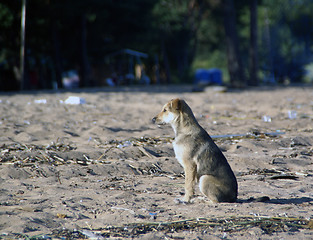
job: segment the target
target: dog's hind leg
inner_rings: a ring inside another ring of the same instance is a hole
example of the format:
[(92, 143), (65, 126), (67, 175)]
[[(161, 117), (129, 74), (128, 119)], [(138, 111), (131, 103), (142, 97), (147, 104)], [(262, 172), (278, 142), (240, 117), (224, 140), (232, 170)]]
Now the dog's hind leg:
[(221, 192), (218, 186), (218, 184), (215, 178), (215, 177), (208, 175), (202, 175), (199, 180), (199, 184), (200, 192), (208, 198), (212, 203), (216, 203), (221, 201), (220, 196), (221, 198)]

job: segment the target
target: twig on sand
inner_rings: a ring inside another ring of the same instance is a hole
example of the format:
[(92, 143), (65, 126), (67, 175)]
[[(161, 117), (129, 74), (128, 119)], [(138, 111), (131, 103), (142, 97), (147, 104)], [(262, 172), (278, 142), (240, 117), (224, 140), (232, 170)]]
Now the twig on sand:
[(144, 147), (140, 146), (136, 147), (145, 155), (150, 158), (152, 159), (156, 159), (157, 157), (148, 152)]
[[(121, 226), (109, 226), (99, 229), (92, 229), (89, 225), (87, 230), (86, 228), (78, 231), (88, 238), (96, 237), (97, 235), (98, 239), (113, 237), (117, 237), (128, 238), (151, 232), (164, 232), (164, 234), (185, 231), (189, 231), (202, 232), (214, 229), (224, 232), (234, 232), (243, 231), (253, 227), (260, 227), (265, 234), (271, 234), (275, 232), (290, 231), (297, 231), (300, 229), (313, 229), (313, 220), (309, 220), (301, 218), (289, 217), (245, 216), (240, 216), (234, 217), (232, 217), (200, 218), (196, 218), (165, 222), (146, 222), (125, 224)], [(134, 215), (134, 211), (129, 209), (117, 207), (113, 206), (112, 209), (128, 211)], [(77, 239), (77, 231), (73, 231), (72, 237), (67, 230), (67, 237)], [(59, 234), (55, 233), (55, 236), (60, 237), (64, 231)]]
[(61, 180), (60, 179), (60, 171), (58, 171), (56, 172), (56, 176), (57, 178), (59, 183), (62, 184)]
[(133, 210), (125, 208), (113, 206), (112, 205), (111, 209), (122, 210), (130, 212), (131, 214), (135, 214), (135, 212)]

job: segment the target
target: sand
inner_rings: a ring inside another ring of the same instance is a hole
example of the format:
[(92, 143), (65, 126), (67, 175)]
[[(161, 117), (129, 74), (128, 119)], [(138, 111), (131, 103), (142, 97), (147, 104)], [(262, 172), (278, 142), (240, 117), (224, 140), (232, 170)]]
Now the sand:
[[(0, 238), (46, 237), (116, 239), (130, 237), (138, 239), (313, 239), (313, 193), (313, 87), (284, 87), (262, 88), (222, 92), (212, 86), (201, 92), (192, 92), (190, 86), (172, 87), (154, 87), (105, 89), (65, 92), (12, 93), (0, 95), (0, 231)], [(235, 203), (210, 204), (203, 199), (197, 189), (195, 199), (189, 204), (179, 204), (176, 199), (184, 195), (184, 181), (183, 170), (176, 160), (171, 144), (174, 134), (170, 126), (159, 126), (151, 124), (151, 119), (158, 113), (166, 102), (177, 97), (185, 99), (192, 109), (199, 122), (214, 139), (225, 155), (237, 178), (239, 186), (239, 200)], [(70, 96), (78, 97), (82, 104), (72, 105), (64, 101)], [(271, 200), (264, 202), (251, 202), (249, 198), (256, 198), (267, 195)], [(236, 226), (232, 222), (259, 220), (259, 223)], [(199, 226), (201, 221), (213, 221), (215, 225)], [(174, 222), (170, 227), (163, 229), (162, 224)], [(145, 226), (140, 233), (138, 226)], [(147, 227), (149, 223), (154, 223), (153, 227)]]

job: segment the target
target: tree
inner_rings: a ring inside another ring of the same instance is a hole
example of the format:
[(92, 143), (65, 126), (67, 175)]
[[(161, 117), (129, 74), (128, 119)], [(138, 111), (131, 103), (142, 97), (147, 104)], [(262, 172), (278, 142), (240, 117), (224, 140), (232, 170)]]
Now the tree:
[[(163, 60), (168, 77), (169, 79), (169, 68), (174, 69), (179, 81), (183, 80), (187, 76), (189, 76), (190, 67), (195, 56), (198, 43), (198, 32), (205, 7), (205, 2), (201, 0), (179, 0), (173, 1), (159, 0), (153, 10), (154, 20), (154, 24), (160, 36), (158, 41), (162, 54)], [(169, 63), (170, 61), (172, 64), (170, 67)]]
[(239, 51), (239, 44), (237, 31), (236, 26), (236, 13), (234, 4), (234, 0), (223, 0), (222, 5), (224, 21), (225, 36), (227, 48), (228, 69), (230, 76), (230, 80), (231, 86), (236, 87), (244, 87), (246, 84), (246, 80), (244, 74), (242, 62)]
[(257, 0), (250, 0), (250, 45), (249, 54), (250, 52), (249, 61), (249, 67), (250, 77), (248, 83), (251, 86), (255, 86), (259, 85), (258, 78), (257, 73), (258, 75), (258, 59), (257, 34), (258, 30), (257, 25)]
[[(151, 67), (147, 71), (153, 72), (153, 65), (160, 65), (160, 78), (170, 80), (175, 84), (191, 80), (192, 69), (203, 68), (221, 68), (227, 81), (229, 76), (231, 86), (242, 87), (246, 85), (258, 85), (257, 76), (273, 76), (280, 81), (301, 81), (303, 74), (303, 65), (308, 64), (312, 57), (313, 5), (312, 0), (295, 0), (291, 1), (279, 0), (237, 0), (135, 0), (131, 1), (113, 0), (56, 0), (52, 1), (32, 0), (28, 2), (26, 27), (25, 70), (27, 79), (35, 72), (38, 76), (37, 86), (32, 86), (28, 81), (27, 88), (51, 88), (56, 80), (60, 88), (62, 84), (62, 72), (73, 69), (79, 70), (82, 86), (92, 86), (92, 69), (105, 63), (104, 57), (108, 54), (124, 48), (129, 48), (149, 54)], [(14, 78), (13, 69), (19, 69), (19, 53), (21, 17), (21, 1), (2, 0), (0, 4), (0, 64), (1, 90), (17, 89)], [(247, 82), (244, 74), (249, 72), (249, 78)]]
[[(19, 84), (17, 80), (17, 76), (19, 72), (19, 47), (20, 29), (21, 23), (20, 18), (14, 17), (20, 15), (21, 9), (21, 1), (10, 1), (1, 1), (0, 6), (0, 30), (1, 34), (0, 39), (0, 90), (4, 91), (13, 90), (19, 90)], [(13, 69), (15, 69), (17, 74), (15, 76)]]
[(266, 33), (264, 37), (267, 39), (267, 46), (263, 46), (259, 52), (262, 59), (260, 57), (260, 64), (266, 78), (270, 78), (273, 82), (279, 83), (294, 82), (301, 82), (304, 75), (304, 66), (312, 61), (312, 53), (313, 17), (312, 13), (313, 9), (313, 4), (311, 0), (295, 0), (291, 1), (279, 0), (274, 1), (268, 0), (263, 0), (261, 7), (265, 13), (265, 26), (261, 26), (261, 32)]

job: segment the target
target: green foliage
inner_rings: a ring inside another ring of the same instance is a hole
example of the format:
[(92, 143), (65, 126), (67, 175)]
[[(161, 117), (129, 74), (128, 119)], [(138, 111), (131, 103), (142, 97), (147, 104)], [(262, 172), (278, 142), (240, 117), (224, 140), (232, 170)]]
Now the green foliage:
[(178, 0), (171, 1), (167, 0), (158, 0), (154, 6), (152, 13), (154, 17), (153, 26), (157, 31), (159, 35), (156, 38), (159, 52), (161, 52), (161, 59), (166, 62), (165, 58), (167, 57), (169, 64), (168, 64), (172, 71), (173, 82), (178, 81), (190, 82), (192, 78), (190, 76), (190, 67), (194, 58), (197, 45), (198, 35), (198, 30), (201, 23), (204, 5), (200, 1)]
[(12, 26), (14, 17), (12, 12), (9, 7), (2, 3), (0, 3), (0, 28), (6, 28), (6, 29), (11, 27)]
[(304, 80), (305, 83), (311, 83), (312, 85), (313, 81), (313, 63), (311, 63), (309, 64), (304, 67), (305, 71)]
[[(124, 48), (129, 48), (149, 54), (148, 69), (155, 69), (155, 56), (159, 56), (160, 74), (164, 79), (171, 72), (172, 82), (191, 82), (195, 70), (199, 68), (220, 68), (223, 72), (224, 80), (228, 81), (227, 50), (221, 6), (222, 1), (210, 0), (142, 0), (125, 1), (121, 0), (92, 0), (88, 1), (80, 0), (27, 0), (26, 41), (27, 65), (32, 61), (39, 72), (43, 66), (52, 70), (44, 76), (50, 81), (56, 74), (58, 64), (61, 70), (72, 68), (80, 69), (82, 64), (83, 30), (86, 30), (86, 54), (91, 65), (104, 64), (104, 57), (108, 54)], [(301, 81), (304, 70), (303, 66), (309, 64), (312, 57), (313, 37), (313, 2), (309, 0), (264, 0), (258, 2), (258, 47), (260, 69), (258, 75), (263, 76), (274, 74), (279, 81), (286, 79), (293, 81)], [(0, 4), (0, 43), (2, 47), (0, 51), (0, 66), (13, 71), (13, 66), (18, 66), (19, 58), (21, 1), (4, 0)], [(250, 17), (249, 0), (235, 1), (240, 54), (244, 64), (244, 70), (247, 74), (249, 65)], [(84, 29), (82, 19), (86, 20)], [(152, 76), (154, 70), (148, 70)]]
[[(312, 14), (313, 10), (313, 2), (309, 0), (294, 0), (290, 1), (278, 0), (276, 1), (264, 0), (262, 11), (263, 24), (260, 24), (261, 31), (263, 32), (263, 38), (266, 42), (261, 50), (261, 63), (264, 69), (271, 71), (279, 82), (289, 81), (296, 82), (303, 81), (304, 65), (310, 61), (312, 54), (311, 49), (313, 45), (312, 39), (313, 33), (313, 18)], [(272, 66), (268, 65), (272, 62)]]
[(153, 9), (152, 13), (157, 21), (156, 24), (159, 29), (168, 34), (172, 34), (189, 28), (188, 24), (190, 24), (188, 21), (188, 5), (189, 1), (181, 0), (176, 0), (172, 1), (168, 0), (160, 0), (160, 1), (156, 3)]

